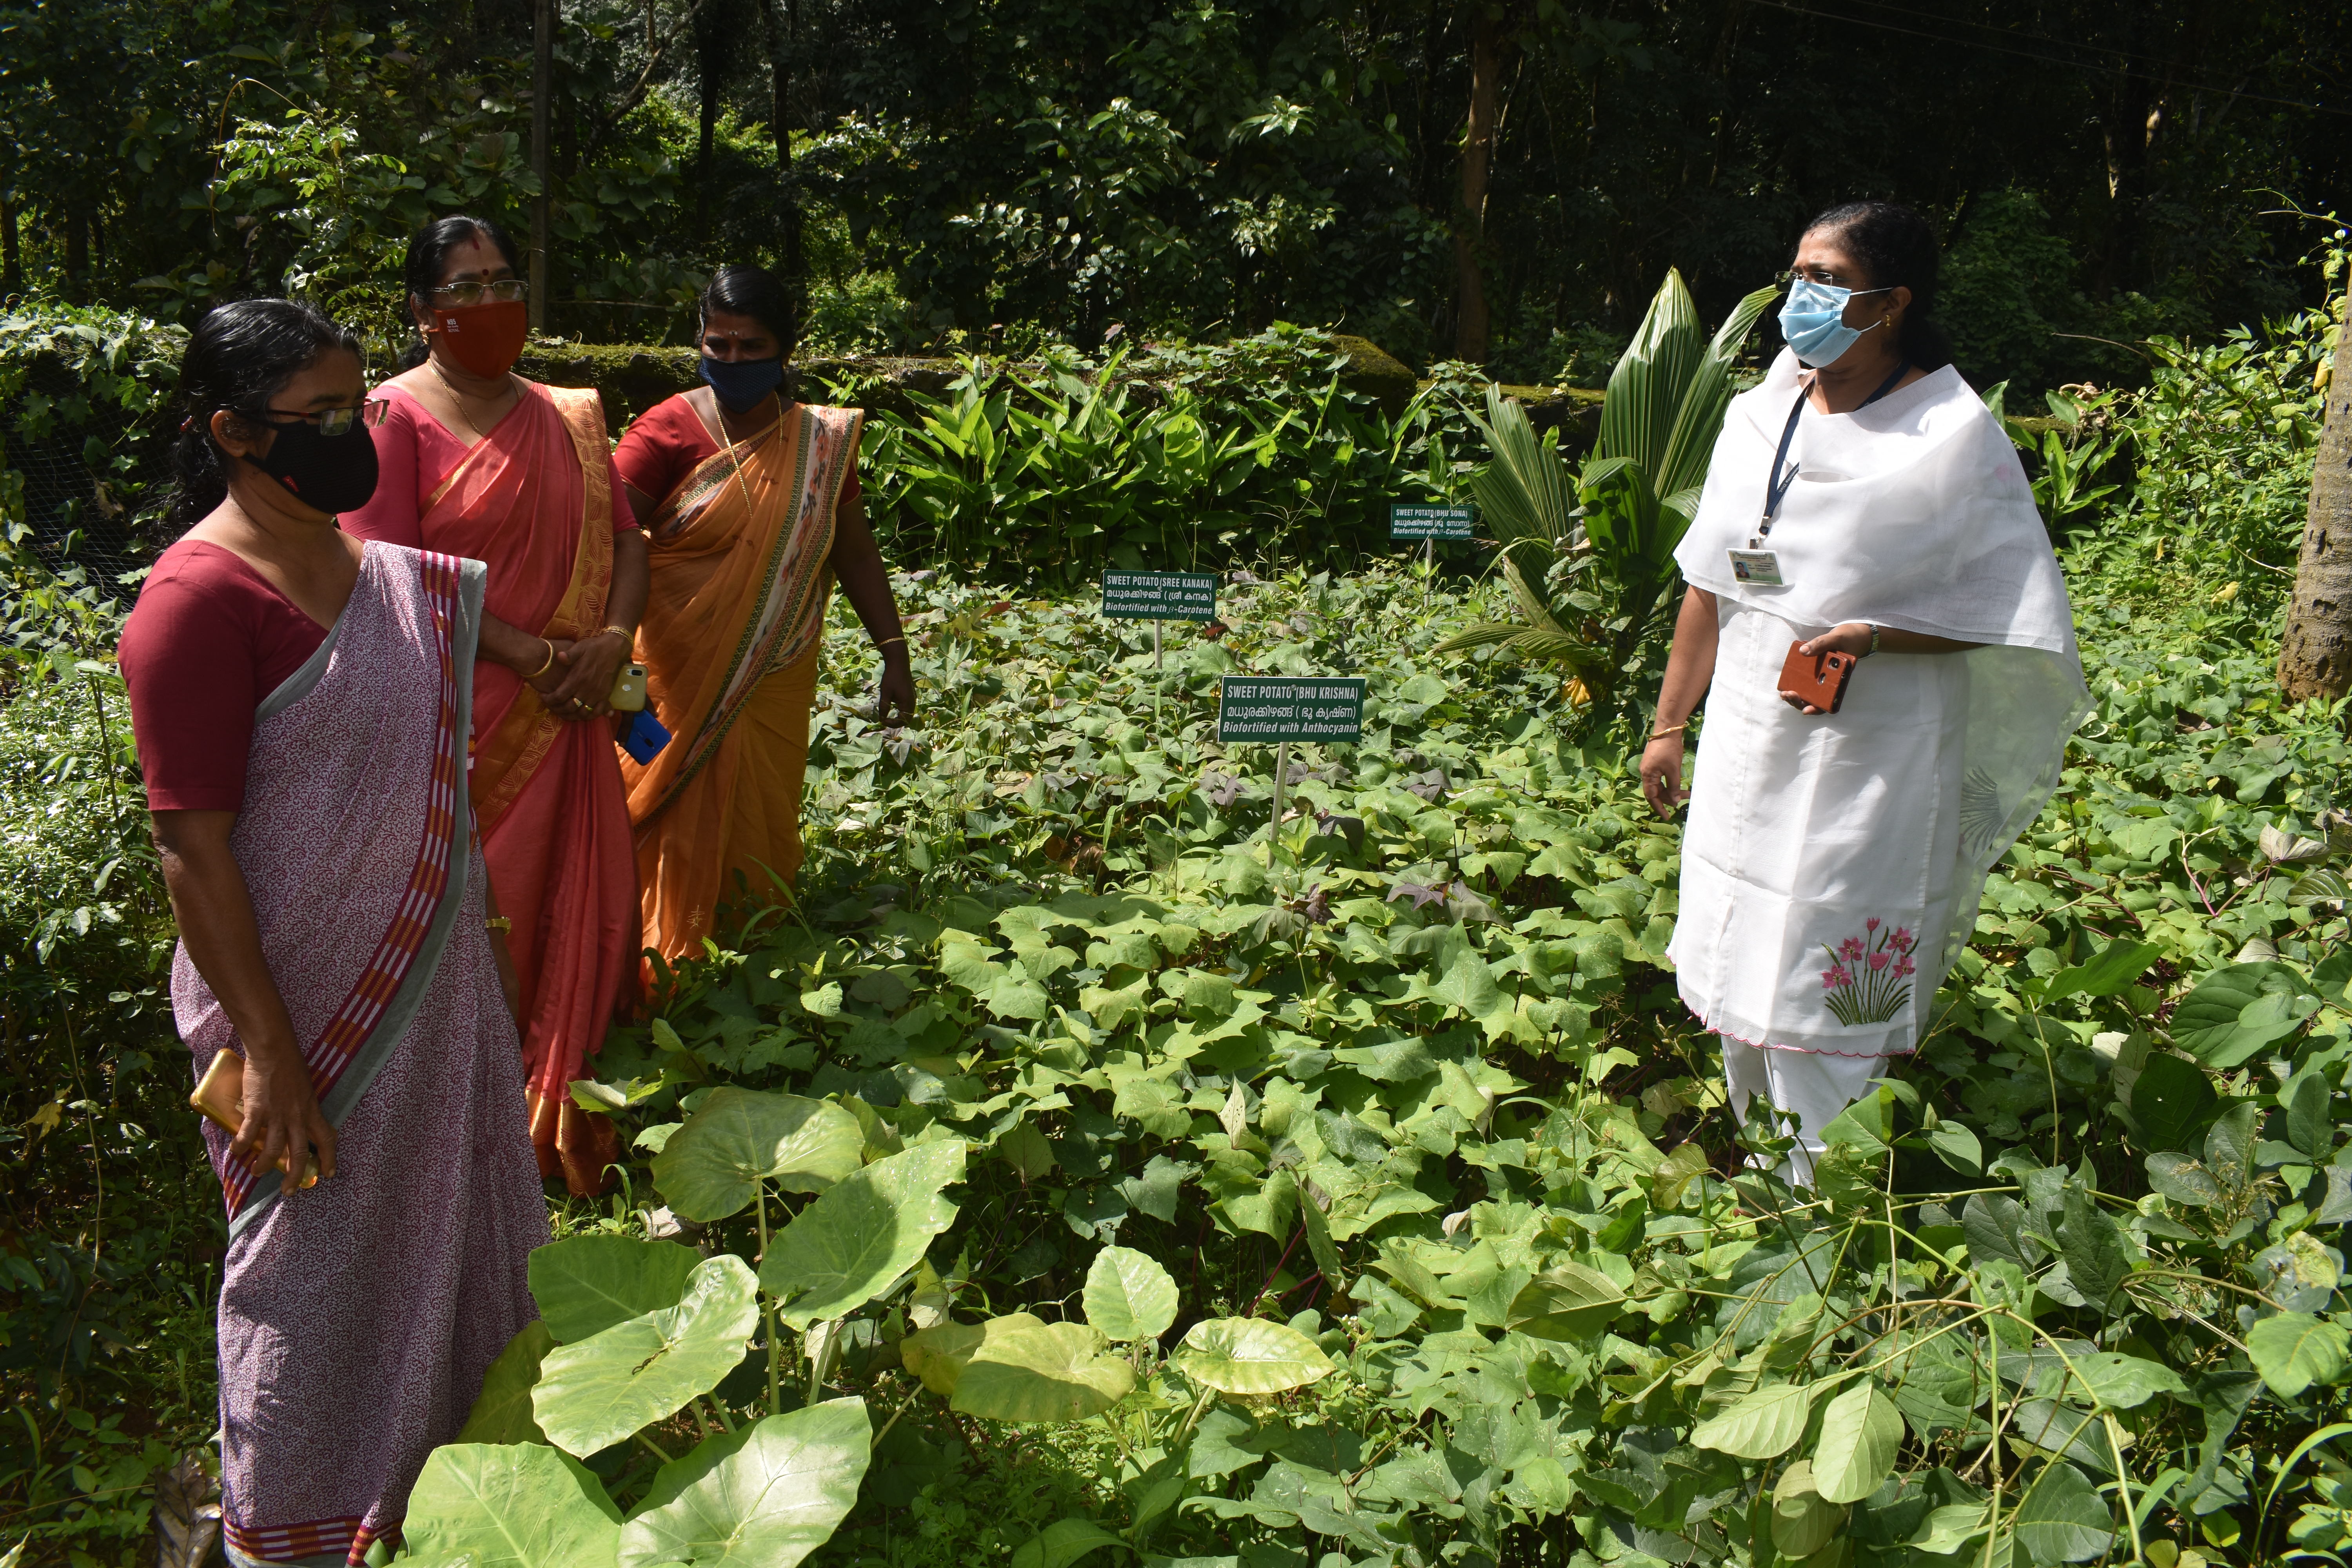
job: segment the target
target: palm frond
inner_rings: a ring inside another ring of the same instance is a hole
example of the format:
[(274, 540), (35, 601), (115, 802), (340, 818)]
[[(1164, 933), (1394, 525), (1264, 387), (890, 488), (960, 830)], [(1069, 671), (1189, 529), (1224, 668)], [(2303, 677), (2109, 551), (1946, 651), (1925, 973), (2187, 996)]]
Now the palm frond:
[(1505, 621), (1477, 621), (1470, 624), (1433, 646), (1433, 652), (1441, 654), (1465, 651), (1505, 642), (1516, 637), (1525, 629), (1518, 623)]
[(1696, 309), (1677, 270), (1670, 269), (1633, 338), (1613, 371), (1605, 396), (1596, 451), (1600, 456), (1622, 456), (1654, 470), (1664, 455), (1686, 384), (1705, 353)]
[(1732, 394), (1729, 373), (1755, 324), (1780, 292), (1777, 285), (1753, 291), (1742, 299), (1719, 329), (1684, 390), (1668, 443), (1654, 471), (1661, 492), (1673, 494), (1702, 483)]
[(1494, 459), (1471, 479), (1471, 489), (1483, 519), (1496, 539), (1507, 544), (1523, 540), (1540, 540), (1554, 546), (1572, 531), (1576, 499), (1566, 468), (1555, 447), (1546, 446), (1534, 431), (1523, 408), (1491, 386), (1487, 390), (1487, 417), (1472, 419), (1486, 439)]

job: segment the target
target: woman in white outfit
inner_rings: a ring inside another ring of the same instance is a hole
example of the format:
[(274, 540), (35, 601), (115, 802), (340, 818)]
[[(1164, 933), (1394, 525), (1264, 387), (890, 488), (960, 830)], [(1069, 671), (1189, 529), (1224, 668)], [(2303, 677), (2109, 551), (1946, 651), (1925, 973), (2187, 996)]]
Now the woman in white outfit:
[[(1789, 344), (1760, 385), (1732, 401), (1696, 517), (1676, 554), (1687, 584), (1642, 773), (1645, 795), (1662, 815), (1688, 798), (1677, 931), (1670, 950), (1685, 1004), (1723, 1041), (1727, 1081), (1740, 1112), (1757, 1093), (1797, 1122), (1792, 1175), (1808, 1180), (1823, 1126), (1928, 1032), (1937, 987), (1972, 931), (1985, 876), (2054, 790), (2067, 737), (2089, 710), (2064, 584), (2012, 444), (1951, 363), (1944, 334), (1927, 319), (1936, 289), (1937, 247), (1919, 216), (1890, 203), (1856, 203), (1825, 212), (1801, 238), (1780, 320)], [(1793, 643), (1803, 660), (1834, 649), (1856, 659), (1834, 710), (1806, 701), (1780, 679)], [(1682, 790), (1684, 733), (1703, 696), (1706, 705), (1690, 793)]]

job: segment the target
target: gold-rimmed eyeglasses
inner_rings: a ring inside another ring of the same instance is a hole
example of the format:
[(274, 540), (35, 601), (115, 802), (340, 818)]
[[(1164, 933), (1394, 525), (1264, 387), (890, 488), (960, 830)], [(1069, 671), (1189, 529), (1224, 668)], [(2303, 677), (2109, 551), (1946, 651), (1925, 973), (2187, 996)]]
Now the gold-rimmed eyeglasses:
[(488, 281), (466, 280), (440, 286), (433, 291), (436, 300), (453, 305), (474, 305), (490, 301), (511, 302), (521, 300), (527, 297), (528, 286), (525, 279), (512, 278)]

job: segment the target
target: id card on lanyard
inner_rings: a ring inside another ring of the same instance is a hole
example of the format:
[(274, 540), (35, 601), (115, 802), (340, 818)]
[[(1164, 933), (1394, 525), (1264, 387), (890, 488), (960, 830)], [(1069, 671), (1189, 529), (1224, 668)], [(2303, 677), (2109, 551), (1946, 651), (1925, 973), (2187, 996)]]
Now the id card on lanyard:
[[(1727, 552), (1733, 580), (1742, 585), (1786, 587), (1776, 552), (1765, 547), (1778, 513), (1802, 465), (1787, 463), (1788, 455), (1811, 388), (1802, 385), (1791, 407), (1768, 477), (1765, 501), (1756, 532), (1746, 550), (1734, 549)], [(1900, 361), (1891, 374), (1860, 406), (1867, 407), (1891, 392), (1910, 368), (1907, 359)]]

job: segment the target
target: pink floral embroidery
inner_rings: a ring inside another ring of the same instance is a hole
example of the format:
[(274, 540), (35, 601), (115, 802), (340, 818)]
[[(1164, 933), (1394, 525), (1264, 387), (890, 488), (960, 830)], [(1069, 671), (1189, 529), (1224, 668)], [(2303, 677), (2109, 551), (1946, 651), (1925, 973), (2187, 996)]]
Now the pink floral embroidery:
[(1823, 944), (1832, 964), (1822, 975), (1827, 1007), (1841, 1023), (1848, 1026), (1890, 1022), (1906, 1006), (1912, 995), (1916, 938), (1904, 926), (1882, 933), (1882, 920), (1872, 916), (1865, 921), (1865, 937), (1848, 937), (1834, 948)]

